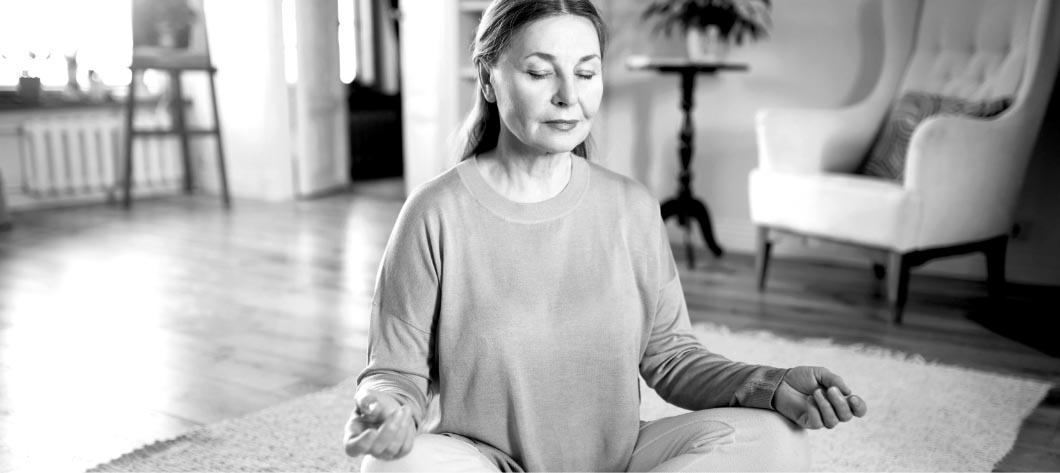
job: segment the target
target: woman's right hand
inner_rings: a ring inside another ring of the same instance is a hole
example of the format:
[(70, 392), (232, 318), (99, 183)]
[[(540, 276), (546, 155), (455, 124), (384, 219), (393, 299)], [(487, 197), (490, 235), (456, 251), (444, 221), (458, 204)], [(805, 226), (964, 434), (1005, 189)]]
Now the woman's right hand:
[(390, 394), (366, 389), (359, 390), (355, 396), (356, 406), (346, 425), (344, 439), (346, 453), (350, 456), (371, 455), (382, 460), (394, 460), (405, 456), (411, 451), (417, 431), (410, 407), (403, 406)]

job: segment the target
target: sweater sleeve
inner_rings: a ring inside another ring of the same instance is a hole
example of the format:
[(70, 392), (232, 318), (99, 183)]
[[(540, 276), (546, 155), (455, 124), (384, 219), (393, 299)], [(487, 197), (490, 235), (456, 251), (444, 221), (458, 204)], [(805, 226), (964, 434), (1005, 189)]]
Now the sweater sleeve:
[(439, 290), (440, 258), (437, 254), (436, 229), (424, 208), (423, 201), (413, 194), (403, 206), (385, 249), (379, 269), (371, 308), (370, 331), (367, 366), (358, 377), (358, 390), (369, 389), (390, 393), (403, 405), (410, 406), (417, 425), (422, 426), (431, 395), (432, 368), (434, 361), (434, 338), (432, 334), (438, 308)]
[(704, 347), (692, 332), (684, 294), (677, 271), (665, 226), (660, 216), (658, 223), (660, 231), (659, 250), (659, 279), (662, 285), (659, 289), (658, 301), (648, 342), (640, 363), (640, 371), (647, 385), (655, 390), (666, 401), (684, 409), (697, 410), (718, 407), (749, 407), (771, 409), (772, 396), (787, 370), (733, 361)]

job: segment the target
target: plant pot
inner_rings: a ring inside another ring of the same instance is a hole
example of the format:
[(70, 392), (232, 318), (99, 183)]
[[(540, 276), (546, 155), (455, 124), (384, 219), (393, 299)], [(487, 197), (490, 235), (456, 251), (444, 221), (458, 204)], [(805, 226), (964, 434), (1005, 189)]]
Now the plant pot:
[(17, 89), (17, 93), (20, 101), (24, 103), (39, 103), (41, 96), (41, 81), (39, 77), (20, 77)]
[(171, 49), (186, 49), (190, 46), (191, 29), (191, 25), (174, 26), (166, 23), (162, 23), (157, 26), (157, 45), (164, 48)]
[(710, 25), (705, 28), (699, 27), (692, 27), (686, 30), (686, 46), (688, 59), (692, 61), (705, 62), (724, 62), (727, 58), (730, 47), (729, 43), (719, 36), (717, 27)]

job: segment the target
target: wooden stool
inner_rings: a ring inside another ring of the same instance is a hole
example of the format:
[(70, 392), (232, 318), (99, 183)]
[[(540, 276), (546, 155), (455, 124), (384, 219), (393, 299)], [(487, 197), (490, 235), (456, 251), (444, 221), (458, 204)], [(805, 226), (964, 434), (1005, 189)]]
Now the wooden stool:
[[(180, 141), (183, 170), (183, 186), (185, 193), (192, 193), (193, 177), (189, 143), (189, 136), (211, 135), (215, 136), (222, 201), (225, 207), (230, 207), (230, 203), (221, 131), (217, 103), (214, 76), (216, 68), (209, 66), (195, 66), (183, 65), (175, 66), (155, 64), (145, 65), (134, 62), (131, 67), (132, 75), (126, 104), (125, 141), (122, 184), (123, 190), (123, 204), (127, 209), (131, 204), (131, 192), (133, 169), (133, 139), (138, 136), (177, 135)], [(134, 119), (137, 75), (149, 69), (167, 70), (169, 74), (172, 99), (171, 111), (173, 128), (134, 129)], [(180, 80), (182, 72), (191, 70), (208, 72), (210, 94), (214, 124), (211, 128), (189, 129), (186, 124), (183, 88)]]
[(3, 176), (0, 172), (0, 231), (12, 229), (10, 217), (8, 212), (4, 195), (5, 191), (3, 181)]

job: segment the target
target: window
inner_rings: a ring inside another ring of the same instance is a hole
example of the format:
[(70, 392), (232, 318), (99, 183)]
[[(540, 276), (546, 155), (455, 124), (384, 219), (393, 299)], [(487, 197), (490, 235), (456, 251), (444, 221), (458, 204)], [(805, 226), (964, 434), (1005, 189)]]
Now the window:
[[(106, 85), (117, 86), (127, 85), (130, 79), (129, 65), (132, 49), (131, 0), (0, 0), (0, 71), (0, 87), (14, 87), (23, 72), (40, 78), (45, 87), (61, 87), (67, 84), (67, 57), (76, 55), (78, 82), (84, 87), (88, 82), (88, 70), (95, 70)], [(30, 52), (37, 56), (31, 59)]]

